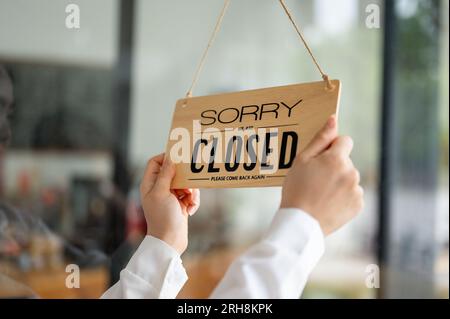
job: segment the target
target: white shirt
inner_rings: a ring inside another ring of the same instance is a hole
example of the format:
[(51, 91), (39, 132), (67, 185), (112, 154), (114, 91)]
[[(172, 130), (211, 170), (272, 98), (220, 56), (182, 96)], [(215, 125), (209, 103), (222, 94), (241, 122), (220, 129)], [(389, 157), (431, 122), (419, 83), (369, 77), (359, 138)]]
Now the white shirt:
[[(224, 277), (213, 292), (210, 298), (299, 298), (310, 274), (324, 252), (324, 237), (318, 222), (308, 214), (298, 209), (280, 209), (276, 214), (268, 231), (261, 241), (253, 246), (245, 253), (232, 263)], [(120, 274), (120, 280), (103, 294), (102, 298), (175, 298), (188, 278), (179, 254), (170, 246), (164, 242), (151, 236), (146, 236), (124, 270)]]

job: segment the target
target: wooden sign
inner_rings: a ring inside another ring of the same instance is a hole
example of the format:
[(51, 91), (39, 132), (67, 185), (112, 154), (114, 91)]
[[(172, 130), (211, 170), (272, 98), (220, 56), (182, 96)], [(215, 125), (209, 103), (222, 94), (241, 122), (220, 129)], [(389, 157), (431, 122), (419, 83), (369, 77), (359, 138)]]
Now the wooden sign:
[(337, 114), (341, 87), (339, 80), (332, 80), (332, 89), (324, 82), (309, 83), (207, 96), (188, 98), (177, 101), (175, 109), (166, 153), (176, 165), (176, 176), (172, 184), (172, 188), (224, 188), (281, 186), (288, 170), (291, 167), (296, 154), (304, 148), (332, 114)]

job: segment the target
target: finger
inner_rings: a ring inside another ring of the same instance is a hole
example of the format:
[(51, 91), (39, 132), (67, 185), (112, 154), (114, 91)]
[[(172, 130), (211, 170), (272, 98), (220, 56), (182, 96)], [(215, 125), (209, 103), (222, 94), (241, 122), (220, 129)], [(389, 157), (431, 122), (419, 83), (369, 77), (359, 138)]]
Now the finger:
[(192, 189), (174, 189), (176, 190), (172, 190), (177, 194), (179, 194), (190, 195), (192, 193)]
[(192, 198), (191, 201), (193, 204), (188, 207), (187, 211), (189, 215), (190, 216), (194, 215), (197, 211), (200, 205), (200, 192), (198, 189), (194, 189), (192, 194)]
[(356, 190), (356, 197), (357, 195), (356, 204), (356, 213), (357, 213), (361, 212), (364, 208), (364, 189), (360, 186), (358, 186)]
[(192, 189), (174, 189), (170, 191), (179, 199), (182, 199), (191, 195), (192, 193)]
[(359, 197), (363, 198), (364, 196), (364, 188), (360, 185), (358, 185), (357, 188), (357, 193)]
[(144, 194), (148, 193), (152, 188), (157, 179), (157, 177), (160, 171), (163, 161), (164, 157), (164, 153), (156, 156), (150, 159), (147, 164), (141, 184), (141, 192)]
[(183, 203), (185, 203), (188, 205), (195, 205), (197, 202), (198, 197), (199, 199), (199, 190), (197, 190), (189, 189), (189, 193), (186, 193), (185, 190), (176, 190), (176, 194), (177, 194), (181, 195), (177, 198), (179, 199), (183, 199)]
[(192, 206), (188, 206), (187, 210), (187, 214), (190, 216), (193, 216), (197, 210), (198, 208), (197, 206), (191, 205)]
[(160, 191), (165, 191), (169, 192), (170, 190), (171, 183), (175, 175), (175, 166), (169, 158), (168, 156), (164, 156), (164, 161), (159, 174), (155, 183), (154, 188)]
[(348, 136), (340, 136), (333, 142), (329, 150), (331, 152), (345, 157), (349, 157), (353, 149), (354, 143), (352, 139)]
[(176, 190), (171, 190), (171, 191), (177, 198), (178, 199), (182, 199), (186, 197), (187, 195), (183, 190), (175, 189)]
[(189, 200), (191, 205), (196, 206), (198, 207), (200, 204), (200, 193), (199, 189), (193, 189), (191, 194), (188, 197)]
[(361, 176), (359, 171), (355, 169), (355, 177), (356, 175), (355, 180), (355, 184), (358, 185), (360, 184), (361, 180)]
[(336, 116), (332, 115), (324, 126), (314, 137), (308, 145), (303, 151), (301, 155), (303, 159), (309, 159), (318, 155), (327, 149), (333, 141), (337, 136), (337, 125)]
[(188, 213), (188, 208), (189, 210), (190, 203), (189, 199), (187, 199), (186, 197), (179, 200), (179, 201), (181, 205), (184, 212)]
[(186, 208), (186, 212), (191, 216), (196, 212), (199, 207), (200, 203), (200, 192), (198, 189), (194, 189), (193, 191), (192, 189), (192, 194), (188, 195), (180, 200), (182, 203)]

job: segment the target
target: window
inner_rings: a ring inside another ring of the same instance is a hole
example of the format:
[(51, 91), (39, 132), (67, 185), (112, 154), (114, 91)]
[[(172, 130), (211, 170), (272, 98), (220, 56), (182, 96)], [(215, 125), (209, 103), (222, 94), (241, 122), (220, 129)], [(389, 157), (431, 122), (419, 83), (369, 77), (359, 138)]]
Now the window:
[[(15, 103), (11, 119), (12, 138), (8, 148), (0, 148), (0, 297), (97, 298), (115, 281), (142, 239), (146, 226), (139, 198), (138, 185), (148, 158), (164, 151), (176, 100), (184, 96), (222, 5), (222, 1), (198, 0), (105, 0), (39, 1), (39, 5), (25, 0), (0, 0), (0, 65), (4, 65), (13, 79)], [(357, 219), (326, 240), (326, 253), (311, 275), (302, 298), (341, 298), (448, 297), (448, 201), (448, 73), (448, 0), (313, 0), (295, 1), (286, 0), (317, 58), (330, 76), (343, 82), (339, 119), (340, 132), (354, 137), (353, 160), (360, 171), (367, 205)], [(315, 68), (278, 2), (274, 0), (232, 1), (194, 92), (196, 96), (321, 80)], [(188, 250), (182, 259), (190, 278), (179, 295), (184, 298), (207, 297), (222, 277), (230, 263), (263, 235), (279, 205), (280, 188), (202, 190), (201, 209), (190, 221)], [(84, 289), (70, 289), (65, 285), (66, 265), (79, 265)], [(64, 23), (68, 3), (80, 6), (81, 29), (68, 29)], [(368, 6), (380, 9), (380, 28), (367, 26)], [(372, 270), (380, 270), (380, 289), (366, 285)], [(0, 94), (4, 82), (0, 77)]]

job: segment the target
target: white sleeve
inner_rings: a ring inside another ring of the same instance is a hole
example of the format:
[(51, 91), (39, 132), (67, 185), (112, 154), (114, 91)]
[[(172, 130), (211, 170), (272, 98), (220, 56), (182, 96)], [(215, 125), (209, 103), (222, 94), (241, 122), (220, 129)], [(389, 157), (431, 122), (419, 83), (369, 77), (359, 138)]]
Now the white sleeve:
[(175, 298), (187, 280), (187, 275), (178, 252), (166, 243), (152, 236), (146, 236), (130, 260), (126, 268), (121, 271), (119, 281), (103, 294), (101, 298), (114, 299), (124, 298), (125, 299), (134, 299)]
[(317, 263), (324, 252), (324, 237), (319, 224), (313, 217), (298, 209), (280, 209), (275, 216), (267, 234), (262, 241), (252, 247), (232, 264), (222, 280), (212, 294), (210, 298), (287, 298), (291, 299), (300, 297), (310, 273)]

